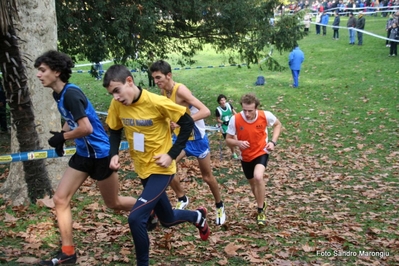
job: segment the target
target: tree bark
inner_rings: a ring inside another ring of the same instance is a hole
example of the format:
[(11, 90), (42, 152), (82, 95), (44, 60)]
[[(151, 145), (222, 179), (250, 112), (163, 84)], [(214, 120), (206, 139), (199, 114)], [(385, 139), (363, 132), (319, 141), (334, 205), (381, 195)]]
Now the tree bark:
[[(57, 48), (57, 25), (54, 0), (19, 0), (18, 11), (20, 20), (14, 20), (16, 33), (19, 39), (18, 48), (22, 66), (26, 74), (26, 91), (22, 90), (17, 91), (14, 83), (10, 89), (14, 90), (12, 95), (7, 96), (10, 100), (10, 109), (12, 116), (11, 153), (26, 151), (46, 149), (50, 148), (47, 141), (50, 136), (49, 130), (61, 130), (61, 119), (49, 88), (43, 88), (36, 76), (36, 70), (33, 66), (34, 60), (45, 51)], [(11, 200), (14, 205), (26, 204), (30, 202), (34, 203), (37, 198), (52, 194), (52, 190), (56, 185), (66, 167), (67, 158), (49, 159), (28, 161), (20, 163), (11, 163), (9, 175), (0, 191), (7, 200)], [(22, 99), (22, 104), (18, 103)]]

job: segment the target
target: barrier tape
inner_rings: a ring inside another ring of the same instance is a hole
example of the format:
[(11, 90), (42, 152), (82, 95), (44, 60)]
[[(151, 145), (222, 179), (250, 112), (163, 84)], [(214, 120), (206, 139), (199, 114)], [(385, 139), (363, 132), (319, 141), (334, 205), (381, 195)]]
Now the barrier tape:
[[(223, 64), (218, 66), (208, 65), (210, 66), (205, 66), (187, 67), (176, 67), (172, 69), (174, 70), (190, 70), (194, 69), (213, 68), (222, 68), (232, 66), (245, 66), (248, 64), (243, 63), (241, 64), (235, 64), (223, 65)], [(91, 73), (91, 70), (74, 70), (71, 72), (76, 73)], [(131, 69), (130, 72), (135, 73), (139, 73), (139, 72), (143, 73), (147, 73), (146, 71), (142, 71), (137, 69)], [(99, 70), (98, 72), (101, 74), (105, 73), (106, 70)]]
[(374, 34), (374, 33), (359, 29), (351, 27), (347, 28), (349, 27), (338, 26), (326, 25), (319, 23), (313, 22), (309, 22), (312, 24), (316, 25), (325, 26), (329, 28), (336, 28), (349, 30), (350, 29), (357, 32), (361, 32), (367, 35), (368, 35), (381, 39), (390, 41), (399, 42), (399, 40), (387, 38), (380, 35)]
[[(27, 161), (47, 159), (52, 158), (56, 158), (61, 157), (56, 154), (55, 149), (48, 149), (44, 150), (40, 150), (25, 152), (17, 153), (2, 155), (0, 157), (0, 164), (6, 164), (16, 162)], [(76, 147), (69, 147), (64, 149), (64, 156), (72, 156), (76, 151)], [(127, 141), (122, 141), (120, 144), (119, 150), (126, 150), (130, 147)], [(219, 127), (210, 126), (206, 126), (206, 131), (218, 131)], [(97, 114), (103, 115), (107, 115), (107, 112), (96, 111)]]
[[(52, 158), (56, 158), (61, 157), (56, 154), (55, 149), (48, 149), (46, 150), (40, 150), (25, 152), (9, 154), (0, 156), (0, 164), (6, 164), (16, 162), (26, 161), (37, 160)], [(70, 147), (64, 149), (64, 156), (72, 156), (76, 151), (76, 147)], [(129, 146), (127, 141), (122, 141), (119, 150), (124, 150), (128, 149)]]

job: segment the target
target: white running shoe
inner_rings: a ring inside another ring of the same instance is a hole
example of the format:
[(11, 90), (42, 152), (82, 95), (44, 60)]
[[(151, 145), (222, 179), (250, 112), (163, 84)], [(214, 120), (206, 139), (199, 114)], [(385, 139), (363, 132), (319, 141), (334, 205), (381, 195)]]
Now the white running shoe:
[(216, 208), (217, 212), (216, 224), (219, 225), (223, 225), (225, 223), (226, 217), (224, 208), (224, 204), (222, 207), (218, 208)]
[(176, 205), (175, 209), (183, 210), (188, 206), (189, 202), (189, 198), (186, 196), (187, 201), (178, 201), (178, 203)]

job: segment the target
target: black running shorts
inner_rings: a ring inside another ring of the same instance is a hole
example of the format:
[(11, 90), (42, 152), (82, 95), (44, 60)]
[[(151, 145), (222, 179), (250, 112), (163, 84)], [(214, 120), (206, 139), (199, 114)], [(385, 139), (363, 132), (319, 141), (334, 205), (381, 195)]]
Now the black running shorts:
[(109, 168), (110, 161), (110, 157), (100, 158), (102, 159), (94, 158), (88, 158), (80, 156), (76, 154), (74, 154), (69, 161), (69, 166), (74, 169), (80, 171), (84, 172), (89, 174), (90, 177), (98, 181), (100, 181), (105, 179), (109, 177), (113, 172), (113, 170)]

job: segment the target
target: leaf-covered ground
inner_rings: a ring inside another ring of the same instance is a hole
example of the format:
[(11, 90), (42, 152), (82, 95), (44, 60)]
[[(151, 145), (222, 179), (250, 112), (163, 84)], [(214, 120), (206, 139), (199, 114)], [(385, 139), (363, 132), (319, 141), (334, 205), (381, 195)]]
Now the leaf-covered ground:
[[(383, 265), (399, 265), (398, 198), (398, 181), (389, 174), (362, 174), (362, 169), (376, 162), (370, 162), (361, 153), (355, 163), (345, 167), (345, 155), (342, 162), (332, 160), (326, 155), (315, 155), (312, 145), (295, 146), (279, 145), (271, 157), (265, 177), (267, 183), (268, 223), (265, 228), (258, 228), (255, 222), (256, 216), (255, 202), (247, 182), (242, 173), (239, 161), (231, 159), (228, 151), (217, 135), (211, 135), (213, 172), (219, 181), (228, 219), (225, 225), (219, 227), (214, 224), (215, 213), (213, 197), (207, 185), (200, 178), (196, 160), (187, 159), (180, 164), (179, 174), (191, 202), (189, 206), (192, 210), (200, 206), (207, 206), (209, 213), (209, 222), (212, 232), (208, 242), (201, 241), (196, 228), (190, 224), (183, 224), (169, 229), (159, 228), (149, 233), (151, 241), (151, 265)], [(115, 213), (105, 208), (94, 182), (87, 180), (73, 200), (74, 228), (74, 238), (78, 249), (79, 265), (135, 265), (134, 247), (126, 220), (127, 213)], [(0, 207), (0, 237), (1, 241), (0, 264), (17, 265), (35, 264), (39, 258), (46, 258), (59, 248), (59, 237), (51, 200), (43, 199), (34, 206), (26, 207), (12, 207), (5, 204)], [(128, 160), (129, 156), (124, 152), (122, 156), (125, 163), (120, 173), (122, 194), (137, 196), (142, 189)], [(399, 170), (399, 152), (393, 152), (384, 159), (392, 165), (388, 172), (397, 174)], [(352, 169), (346, 171), (347, 167), (359, 168), (359, 174), (345, 174), (345, 172), (357, 173)], [(4, 181), (7, 170), (3, 164), (4, 173), (0, 181)], [(169, 191), (171, 202), (175, 203), (175, 196)]]

